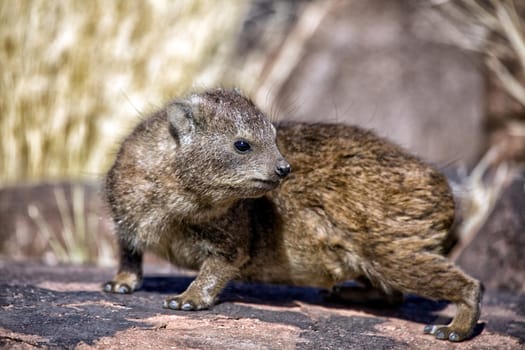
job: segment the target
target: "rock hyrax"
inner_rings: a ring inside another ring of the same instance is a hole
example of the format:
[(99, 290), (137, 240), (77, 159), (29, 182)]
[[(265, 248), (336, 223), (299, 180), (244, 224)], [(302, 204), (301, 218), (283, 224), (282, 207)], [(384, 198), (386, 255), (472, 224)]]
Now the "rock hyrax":
[(427, 325), (424, 330), (442, 340), (461, 341), (471, 335), (480, 314), (481, 285), (478, 281), (468, 276), (442, 256), (442, 243), (454, 221), (454, 200), (444, 175), (397, 146), (357, 127), (329, 124), (283, 124), (275, 127), (255, 105), (235, 90), (218, 89), (191, 95), (173, 102), (139, 124), (123, 142), (106, 180), (106, 193), (118, 234), (120, 249), (120, 265), (117, 275), (103, 287), (106, 292), (130, 293), (139, 287), (142, 279), (142, 259), (144, 251), (149, 250), (179, 266), (199, 271), (197, 277), (182, 294), (167, 298), (163, 306), (171, 309), (198, 310), (210, 307), (229, 280), (236, 279), (328, 288), (349, 280), (365, 280), (386, 295), (410, 293), (434, 299), (444, 299), (457, 304), (457, 314), (449, 325)]

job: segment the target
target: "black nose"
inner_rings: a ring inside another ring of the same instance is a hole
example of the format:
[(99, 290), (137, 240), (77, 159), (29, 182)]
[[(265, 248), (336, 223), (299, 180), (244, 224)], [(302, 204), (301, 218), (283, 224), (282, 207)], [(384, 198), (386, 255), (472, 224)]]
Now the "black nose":
[(289, 163), (284, 160), (280, 160), (277, 164), (275, 170), (276, 174), (280, 177), (283, 178), (287, 176), (291, 171), (291, 167)]

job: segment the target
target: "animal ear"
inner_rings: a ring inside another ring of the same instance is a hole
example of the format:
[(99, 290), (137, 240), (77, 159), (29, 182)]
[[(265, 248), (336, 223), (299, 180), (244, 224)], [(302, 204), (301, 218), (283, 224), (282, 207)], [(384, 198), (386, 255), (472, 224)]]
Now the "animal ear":
[(167, 106), (167, 115), (170, 126), (170, 131), (173, 136), (177, 138), (179, 142), (184, 143), (191, 142), (197, 125), (196, 116), (198, 113), (198, 101), (191, 97), (190, 99), (177, 101)]

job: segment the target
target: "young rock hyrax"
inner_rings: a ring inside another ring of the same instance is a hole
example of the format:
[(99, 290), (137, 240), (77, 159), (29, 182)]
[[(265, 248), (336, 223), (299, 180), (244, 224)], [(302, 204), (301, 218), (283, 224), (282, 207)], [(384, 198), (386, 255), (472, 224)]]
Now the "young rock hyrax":
[(233, 279), (330, 288), (347, 280), (364, 280), (387, 295), (410, 293), (434, 299), (444, 299), (457, 304), (457, 314), (449, 325), (427, 325), (424, 330), (439, 339), (461, 341), (471, 335), (480, 314), (481, 285), (478, 281), (468, 276), (442, 256), (442, 243), (454, 220), (454, 200), (444, 175), (397, 146), (357, 127), (328, 124), (283, 124), (275, 127), (253, 103), (236, 91), (219, 89), (191, 95), (175, 101), (139, 124), (123, 142), (106, 180), (106, 193), (118, 234), (120, 249), (120, 265), (117, 275), (103, 286), (105, 292), (130, 293), (141, 284), (143, 252), (149, 250), (179, 266), (199, 271), (197, 277), (183, 294), (169, 297), (163, 306), (171, 309), (198, 310), (210, 307), (226, 284)]

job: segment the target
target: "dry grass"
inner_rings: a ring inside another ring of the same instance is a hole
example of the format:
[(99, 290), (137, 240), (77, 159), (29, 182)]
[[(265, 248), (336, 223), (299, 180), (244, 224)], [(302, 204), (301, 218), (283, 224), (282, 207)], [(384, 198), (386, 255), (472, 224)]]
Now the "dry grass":
[(112, 241), (100, 232), (100, 219), (97, 213), (86, 211), (85, 204), (85, 188), (79, 185), (73, 185), (71, 196), (71, 203), (68, 202), (64, 188), (55, 187), (54, 196), (57, 206), (62, 229), (59, 233), (52, 230), (49, 220), (40, 211), (36, 205), (30, 204), (27, 209), (29, 217), (33, 220), (38, 228), (38, 237), (44, 245), (49, 247), (48, 252), (44, 256), (44, 261), (48, 264), (64, 263), (83, 264), (89, 263), (101, 266), (114, 266), (116, 253), (114, 250)]
[(138, 114), (146, 113), (169, 98), (193, 87), (215, 85), (221, 81), (222, 73), (234, 44), (246, 2), (240, 0), (220, 1), (206, 0), (104, 1), (52, 1), (8, 0), (0, 2), (0, 116), (0, 184), (47, 179), (96, 177), (103, 173), (111, 160), (115, 144), (136, 120)]
[(506, 162), (495, 166), (501, 150), (496, 146), (489, 149), (488, 151), (475, 167), (469, 174), (465, 173), (460, 175), (461, 180), (457, 183), (452, 182), (452, 186), (459, 205), (459, 224), (456, 231), (458, 242), (449, 255), (454, 261), (474, 238), (489, 217), (503, 190), (513, 178), (515, 175)]
[(448, 39), (457, 44), (467, 49), (480, 51), (485, 57), (487, 65), (501, 82), (503, 87), (508, 94), (525, 107), (525, 6), (518, 0), (432, 0), (439, 15), (450, 23)]

